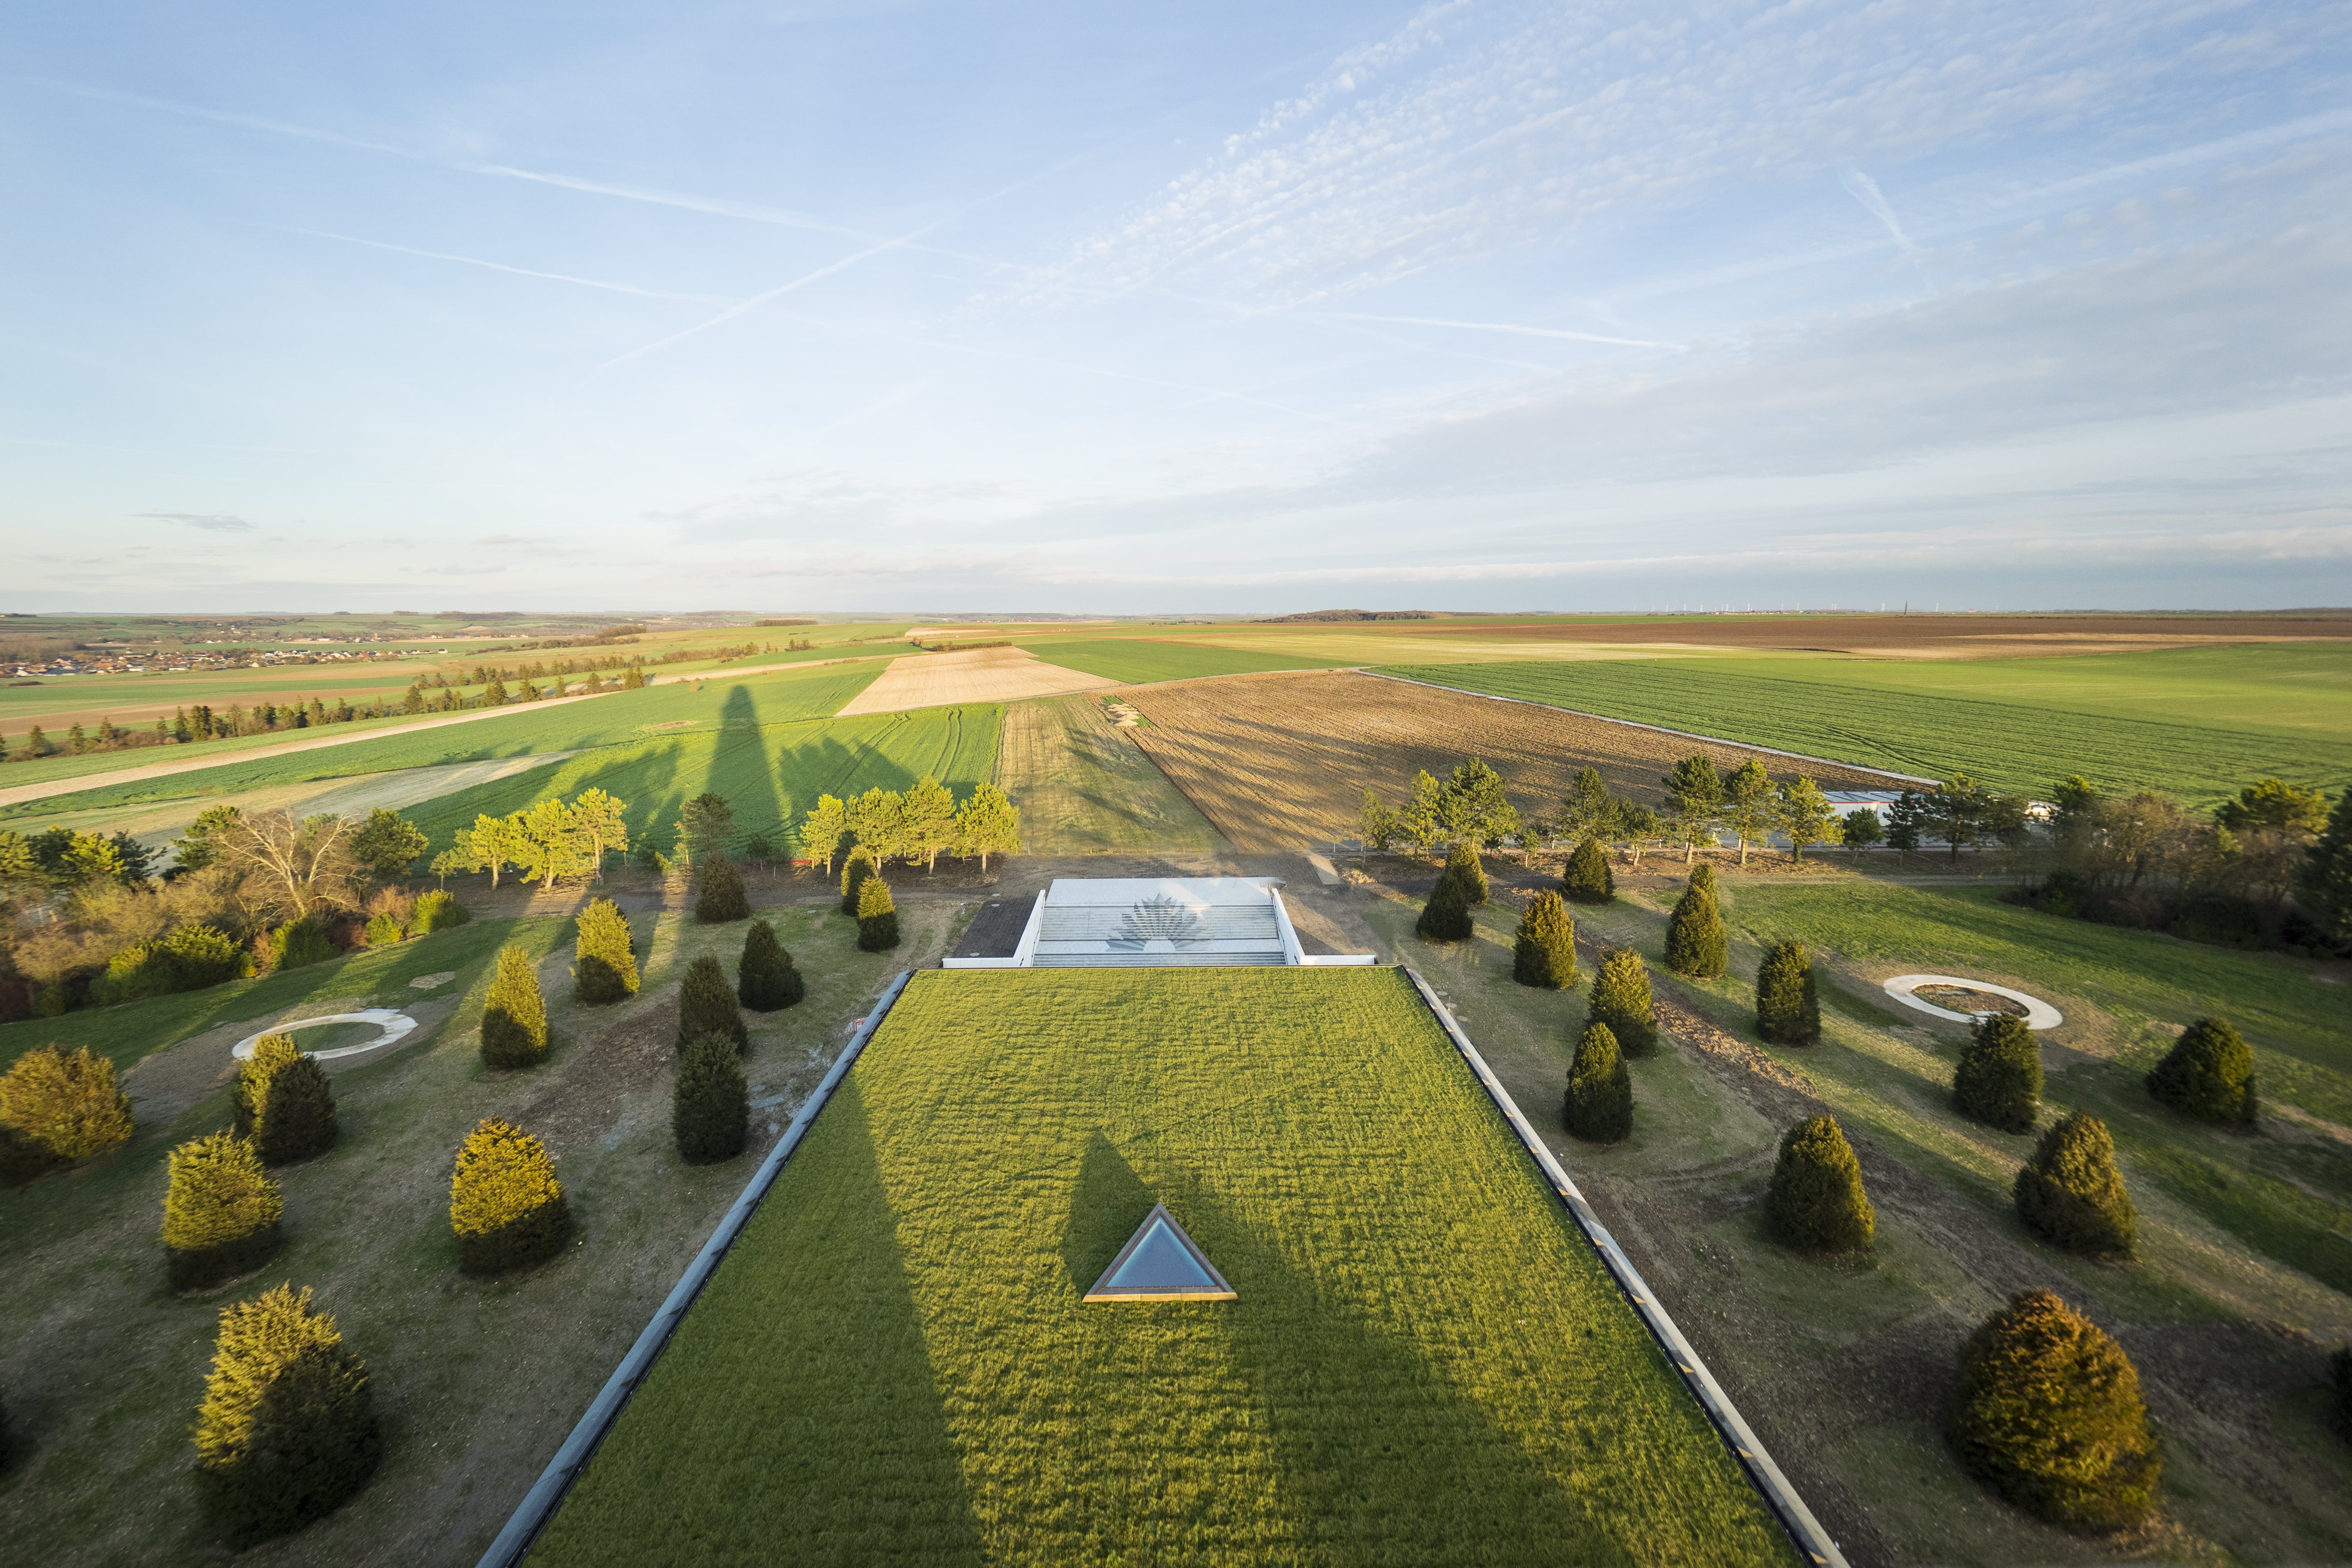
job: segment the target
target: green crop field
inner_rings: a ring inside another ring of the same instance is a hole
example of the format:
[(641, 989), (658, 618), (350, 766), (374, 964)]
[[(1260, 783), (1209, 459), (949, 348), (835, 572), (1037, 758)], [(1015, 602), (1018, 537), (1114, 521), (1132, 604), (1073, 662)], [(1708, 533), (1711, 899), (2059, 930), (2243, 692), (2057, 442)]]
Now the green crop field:
[(1808, 659), (1536, 662), (1384, 668), (1384, 673), (1929, 777), (1965, 772), (2003, 789), (2045, 798), (2056, 779), (2078, 772), (2106, 789), (2158, 789), (2194, 804), (2210, 804), (2265, 775), (2339, 792), (2352, 780), (2352, 651), (2332, 644), (2236, 647), (2037, 659), (1902, 662)]
[[(520, 706), (499, 717), (398, 733), (285, 755), (253, 757), (158, 778), (107, 784), (0, 807), (0, 822), (93, 809), (233, 795), (254, 789), (437, 764), (608, 746), (659, 735), (678, 736), (827, 717), (871, 682), (883, 667), (877, 660), (734, 678), (709, 676), (698, 687), (689, 679), (552, 707)], [(137, 766), (141, 761), (180, 760), (191, 753), (118, 752), (114, 766)], [(283, 742), (281, 735), (218, 743), (243, 748)], [(14, 774), (0, 774), (0, 787), (16, 780)]]
[(404, 814), (441, 848), (480, 814), (506, 815), (546, 797), (572, 798), (588, 787), (601, 788), (626, 804), (630, 832), (668, 848), (681, 805), (704, 790), (719, 793), (733, 805), (739, 842), (763, 832), (779, 847), (822, 793), (846, 798), (874, 786), (899, 791), (928, 774), (951, 786), (959, 796), (992, 777), (1002, 711), (995, 705), (975, 705), (857, 717), (767, 721), (748, 695), (730, 695), (727, 721), (719, 729), (597, 747), (554, 765), (442, 795)]
[(1045, 661), (1089, 674), (1132, 684), (1200, 677), (1341, 667), (1348, 661), (1265, 650), (1138, 637), (1106, 637), (1062, 641), (1046, 638), (1020, 638), (1018, 644)]
[[(828, 1107), (535, 1548), (538, 1563), (759, 1560), (1786, 1563), (1789, 1542), (1398, 970), (1231, 969), (920, 973)], [(1157, 1200), (1165, 1202), (1236, 1289), (1234, 1302), (1085, 1305), (1078, 1299)]]

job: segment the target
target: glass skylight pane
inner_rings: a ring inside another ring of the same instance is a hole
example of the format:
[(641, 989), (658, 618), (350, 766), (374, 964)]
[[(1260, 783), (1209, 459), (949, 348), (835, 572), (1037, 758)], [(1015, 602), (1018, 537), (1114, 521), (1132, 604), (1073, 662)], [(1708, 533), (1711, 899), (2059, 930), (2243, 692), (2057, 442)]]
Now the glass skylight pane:
[(1108, 1283), (1110, 1288), (1123, 1289), (1218, 1289), (1220, 1286), (1171, 1232), (1165, 1221), (1157, 1219), (1143, 1240), (1130, 1252)]

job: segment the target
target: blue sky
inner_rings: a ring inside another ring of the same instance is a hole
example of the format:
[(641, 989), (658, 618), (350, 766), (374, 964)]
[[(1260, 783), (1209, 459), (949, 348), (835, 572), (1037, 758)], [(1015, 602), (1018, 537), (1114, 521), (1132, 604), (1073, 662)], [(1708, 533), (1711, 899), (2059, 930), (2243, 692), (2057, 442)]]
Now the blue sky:
[(0, 529), (8, 608), (656, 608), (1266, 611), (1339, 605), (1629, 610), (1685, 605), (2266, 606), (2352, 602), (2352, 5), (1845, 2), (1687, 5), (1587, 4), (537, 7), (47, 6), (14, 15), (0, 138), (10, 241), (0, 248)]

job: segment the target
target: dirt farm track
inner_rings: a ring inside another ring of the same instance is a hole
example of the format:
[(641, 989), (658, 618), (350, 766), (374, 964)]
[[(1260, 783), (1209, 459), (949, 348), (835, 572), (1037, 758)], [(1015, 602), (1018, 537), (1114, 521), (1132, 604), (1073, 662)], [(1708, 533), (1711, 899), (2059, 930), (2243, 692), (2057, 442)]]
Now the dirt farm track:
[(1237, 849), (1277, 852), (1352, 835), (1364, 788), (1401, 804), (1419, 770), (1442, 775), (1465, 756), (1480, 755), (1505, 778), (1512, 801), (1523, 814), (1550, 816), (1578, 769), (1593, 765), (1614, 791), (1648, 802), (1660, 798), (1659, 778), (1682, 756), (1702, 750), (1723, 770), (1758, 755), (1777, 783), (1805, 773), (1825, 787), (1888, 787), (1888, 776), (1840, 763), (1801, 764), (1731, 744), (1699, 742), (1635, 726), (1345, 671), (1308, 671), (1172, 682), (1132, 689), (1124, 695), (1150, 722), (1129, 732)]

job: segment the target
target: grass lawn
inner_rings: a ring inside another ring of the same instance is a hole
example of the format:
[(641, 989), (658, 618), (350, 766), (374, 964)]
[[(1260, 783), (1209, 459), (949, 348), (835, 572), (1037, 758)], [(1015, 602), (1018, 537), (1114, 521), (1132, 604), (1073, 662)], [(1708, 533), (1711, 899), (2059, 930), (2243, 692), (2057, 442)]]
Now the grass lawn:
[[(625, 1411), (533, 1553), (540, 1563), (920, 1557), (929, 1561), (1787, 1562), (1788, 1541), (1397, 970), (1226, 969), (919, 974)], [(1157, 1199), (1166, 1203), (1239, 1292), (1231, 1304), (1082, 1305), (1079, 1298)]]
[(2046, 798), (2056, 779), (2078, 772), (2106, 789), (2154, 788), (2204, 805), (2268, 774), (2339, 793), (2352, 775), (2352, 647), (2334, 644), (2242, 646), (2049, 658), (1921, 662), (1780, 658), (1526, 662), (1388, 667), (1385, 673), (1934, 778), (1963, 771), (2004, 789)]
[[(353, 996), (404, 1004), (436, 1023), (391, 1053), (331, 1064), (342, 1138), (326, 1155), (275, 1173), (285, 1192), (287, 1247), (257, 1275), (201, 1298), (167, 1290), (158, 1232), (167, 1150), (229, 1121), (226, 1085), (205, 1088), (180, 1114), (142, 1124), (129, 1146), (80, 1170), (0, 1194), (0, 1379), (19, 1457), (0, 1477), (0, 1524), (12, 1563), (470, 1564), (486, 1547), (805, 1095), (892, 973), (945, 950), (960, 914), (950, 902), (903, 908), (904, 947), (888, 954), (858, 952), (852, 921), (823, 908), (766, 909), (810, 984), (807, 1002), (751, 1023), (751, 1151), (718, 1166), (682, 1166), (669, 1134), (670, 1063), (677, 980), (693, 956), (718, 954), (731, 974), (746, 928), (640, 914), (633, 919), (646, 988), (632, 1002), (591, 1010), (569, 994), (570, 920), (490, 921), (263, 982), (0, 1030), (5, 1055), (52, 1037), (85, 1040), (123, 1058), (212, 1027), (182, 1049), (227, 1050), (221, 1026)], [(189, 1436), (221, 1308), (284, 1281), (312, 1287), (369, 1371), (387, 1446), (383, 1468), (352, 1503), (296, 1536), (233, 1554), (197, 1530)], [(547, 1140), (580, 1227), (579, 1245), (537, 1271), (486, 1283), (459, 1277), (446, 1220), (450, 1160), (465, 1132), (488, 1114), (512, 1118)], [(549, 1061), (523, 1072), (489, 1072), (477, 1054), (482, 996), (502, 942), (544, 956), (540, 971), (558, 1042)], [(406, 988), (404, 975), (451, 970), (457, 979), (429, 993)], [(131, 1081), (185, 1059), (178, 1050), (147, 1063)]]
[(1199, 677), (1339, 667), (1348, 661), (1247, 647), (1235, 647), (1138, 637), (1076, 639), (1022, 638), (1017, 641), (1043, 660), (1089, 674), (1132, 684)]
[(1224, 850), (1226, 840), (1129, 737), (1110, 722), (1096, 695), (1045, 699), (1009, 705), (1003, 721), (996, 781), (1021, 812), (1024, 844), (1028, 853), (1053, 855)]

